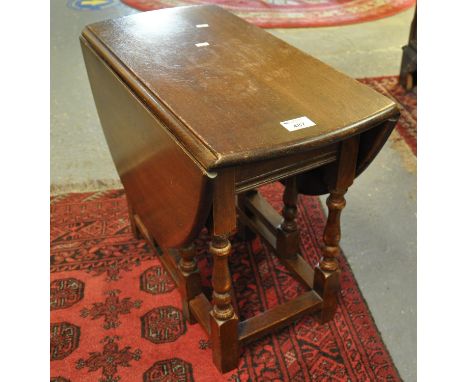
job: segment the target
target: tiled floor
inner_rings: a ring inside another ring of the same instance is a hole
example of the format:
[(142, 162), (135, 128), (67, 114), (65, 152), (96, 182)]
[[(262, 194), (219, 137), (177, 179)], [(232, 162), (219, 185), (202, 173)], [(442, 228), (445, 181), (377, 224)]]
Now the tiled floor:
[[(407, 148), (391, 139), (368, 170), (358, 179), (348, 193), (348, 204), (343, 216), (343, 233), (342, 246), (396, 365), (405, 381), (416, 381), (416, 160)], [(53, 193), (102, 189), (119, 187), (120, 183), (107, 148), (98, 120), (81, 55), (78, 39), (81, 29), (88, 23), (137, 12), (121, 4), (98, 11), (81, 11), (70, 8), (65, 1), (52, 1), (51, 7), (51, 189)], [(406, 43), (413, 12), (412, 8), (395, 16), (372, 22), (339, 27), (268, 30), (273, 34), (355, 78), (398, 74), (401, 55), (401, 46)]]

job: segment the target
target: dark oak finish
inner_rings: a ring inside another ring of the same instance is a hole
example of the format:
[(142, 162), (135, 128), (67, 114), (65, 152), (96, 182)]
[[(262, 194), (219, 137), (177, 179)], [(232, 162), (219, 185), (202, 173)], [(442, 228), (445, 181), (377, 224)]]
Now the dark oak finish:
[(241, 322), (239, 326), (239, 341), (244, 344), (254, 341), (271, 332), (280, 329), (289, 324), (301, 316), (321, 309), (322, 300), (313, 289), (296, 298), (281, 305), (276, 306), (265, 312)]
[[(283, 154), (288, 154), (322, 146), (367, 129), (370, 122), (382, 121), (394, 113), (395, 104), (385, 97), (260, 29), (215, 6), (181, 7), (143, 13), (89, 25), (83, 32), (83, 36), (117, 73), (123, 76), (126, 82), (140, 94), (150, 110), (165, 117), (166, 126), (198, 161), (207, 169), (253, 161)], [(315, 129), (303, 129), (291, 134), (278, 123), (283, 121), (305, 115), (318, 124)], [(208, 42), (211, 46), (198, 48), (194, 44)], [(226, 136), (223, 126), (235, 126)], [(210, 28), (196, 28), (196, 24), (208, 23)]]
[(130, 226), (132, 232), (135, 238), (141, 239), (142, 237), (138, 228), (135, 219), (136, 219), (135, 214), (133, 210), (133, 208), (129, 201), (130, 200), (127, 200), (128, 204), (128, 210)]
[(181, 294), (182, 300), (183, 312), (186, 319), (191, 323), (196, 323), (196, 317), (191, 313), (189, 305), (190, 301), (198, 295), (202, 293), (201, 278), (195, 258), (195, 246), (193, 244), (180, 249), (180, 257), (178, 265), (178, 269), (181, 275), (180, 279), (179, 288)]
[(236, 192), (240, 192), (251, 189), (273, 181), (283, 179), (286, 172), (290, 175), (299, 174), (334, 162), (337, 156), (338, 144), (332, 144), (325, 147), (313, 150), (308, 152), (264, 160), (243, 165), (236, 168)]
[(339, 242), (341, 237), (340, 220), (340, 215), (346, 204), (344, 197), (348, 187), (352, 185), (355, 175), (359, 145), (359, 136), (355, 136), (346, 140), (341, 143), (340, 154), (338, 160), (334, 165), (328, 175), (327, 179), (330, 195), (327, 199), (327, 204), (329, 212), (324, 232), (323, 239), (325, 246), (323, 249), (323, 256), (315, 271), (314, 282), (314, 288), (321, 296), (324, 302), (321, 313), (321, 322), (329, 321), (333, 316), (335, 312), (337, 303), (337, 296), (339, 289), (339, 283), (340, 271), (337, 259), (340, 253)]
[(219, 236), (215, 234), (210, 247), (210, 251), (214, 259), (212, 279), (213, 289), (213, 307), (210, 313), (210, 317), (211, 337), (213, 353), (213, 361), (220, 371), (228, 371), (237, 367), (239, 353), (238, 326), (239, 320), (233, 308), (231, 297), (231, 290), (232, 286), (230, 273), (228, 265), (228, 258), (231, 252), (231, 245), (226, 236)]
[[(195, 6), (159, 10), (93, 24), (84, 29), (80, 38), (91, 87), (107, 142), (127, 195), (132, 233), (145, 237), (180, 289), (184, 315), (190, 323), (199, 322), (211, 340), (214, 362), (222, 373), (237, 367), (240, 346), (288, 324), (302, 315), (318, 311), (322, 322), (332, 319), (336, 306), (340, 271), (338, 265), (340, 230), (340, 214), (345, 205), (344, 194), (355, 178), (371, 163), (386, 141), (398, 118), (397, 106), (389, 99), (216, 6)], [(248, 241), (259, 234), (287, 268), (309, 291), (299, 297), (242, 322), (238, 318), (228, 263), (231, 252), (230, 236), (237, 228)], [(315, 269), (299, 254), (299, 232), (296, 221), (298, 193), (313, 194), (331, 193), (328, 202), (329, 214), (324, 234), (323, 257)], [(212, 291), (202, 290), (193, 242), (203, 227), (208, 227), (212, 236), (209, 252), (213, 258)], [(255, 187), (278, 180), (285, 185), (283, 214), (278, 213), (256, 192)], [(290, 131), (280, 123), (303, 116), (314, 121), (314, 126)], [(209, 24), (199, 29), (196, 24)]]
[(282, 213), (284, 219), (277, 231), (277, 244), (276, 242), (277, 253), (280, 258), (289, 259), (293, 259), (296, 257), (299, 250), (299, 233), (296, 222), (297, 212), (297, 199), (298, 195), (296, 177), (292, 176), (285, 180), (285, 189), (283, 195), (283, 201), (284, 205)]
[(190, 301), (190, 308), (192, 313), (200, 324), (208, 336), (211, 336), (210, 317), (212, 306), (204, 294), (200, 294)]
[[(102, 126), (115, 164), (134, 212), (138, 215), (160, 245), (166, 247), (173, 247), (191, 243), (203, 226), (208, 214), (211, 201), (211, 191), (210, 174), (187, 155), (185, 150), (172, 137), (163, 124), (145, 106), (143, 101), (139, 99), (127, 88), (122, 80), (106, 64), (89, 45), (87, 41), (81, 38), (83, 53), (95, 101)], [(178, 221), (166, 218), (172, 215), (178, 215)]]

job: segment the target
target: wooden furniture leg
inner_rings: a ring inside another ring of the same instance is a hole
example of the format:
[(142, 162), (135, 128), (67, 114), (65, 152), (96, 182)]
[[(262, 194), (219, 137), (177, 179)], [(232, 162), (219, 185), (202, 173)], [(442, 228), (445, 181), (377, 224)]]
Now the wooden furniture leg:
[(320, 321), (323, 323), (332, 319), (336, 310), (337, 300), (337, 294), (341, 285), (339, 280), (341, 272), (337, 259), (340, 251), (339, 247), (339, 243), (341, 235), (340, 224), (340, 218), (341, 212), (346, 203), (344, 197), (345, 191), (332, 191), (330, 195), (327, 199), (327, 204), (329, 212), (323, 238), (325, 245), (323, 252), (323, 256), (318, 266), (315, 271), (314, 282), (314, 288), (318, 294), (323, 298), (323, 307), (320, 316)]
[(323, 238), (325, 244), (322, 254), (322, 258), (315, 270), (314, 279), (314, 290), (323, 298), (323, 303), (322, 310), (320, 314), (320, 321), (324, 323), (332, 319), (336, 310), (338, 294), (340, 287), (340, 276), (341, 272), (337, 259), (340, 252), (339, 244), (341, 236), (340, 221), (341, 212), (344, 208), (346, 204), (344, 196), (348, 188), (353, 182), (355, 175), (357, 158), (359, 143), (359, 137), (354, 137), (341, 143), (339, 158), (329, 182), (330, 194), (327, 200), (328, 211), (329, 211)]
[(142, 236), (137, 226), (135, 219), (135, 214), (131, 205), (129, 201), (127, 199), (128, 211), (129, 219), (131, 231), (136, 239), (140, 239), (143, 237)]
[(190, 310), (189, 302), (202, 292), (201, 283), (201, 278), (195, 258), (195, 247), (193, 243), (188, 246), (180, 249), (180, 257), (178, 266), (181, 276), (179, 280), (179, 288), (182, 299), (183, 313), (186, 319), (192, 324), (196, 323), (197, 321)]
[(239, 355), (239, 340), (238, 329), (239, 319), (233, 308), (231, 294), (232, 284), (228, 261), (231, 250), (231, 245), (228, 237), (236, 228), (235, 172), (231, 169), (219, 173), (215, 181), (213, 200), (213, 225), (212, 240), (209, 251), (213, 257), (212, 285), (213, 289), (213, 305), (210, 315), (210, 323), (213, 360), (219, 370), (224, 373), (237, 367)]
[(237, 367), (239, 354), (238, 327), (238, 319), (231, 302), (231, 278), (228, 266), (228, 260), (231, 250), (231, 245), (229, 241), (226, 237), (218, 236), (214, 236), (210, 248), (210, 252), (213, 256), (214, 260), (212, 280), (213, 288), (213, 308), (210, 313), (211, 329), (211, 337), (213, 352), (213, 361), (220, 371), (224, 373)]
[(286, 259), (292, 259), (296, 258), (299, 251), (299, 233), (296, 222), (297, 212), (297, 198), (298, 196), (296, 178), (297, 177), (293, 176), (285, 180), (285, 189), (283, 195), (283, 201), (284, 205), (282, 213), (284, 219), (277, 232), (277, 253), (278, 257)]

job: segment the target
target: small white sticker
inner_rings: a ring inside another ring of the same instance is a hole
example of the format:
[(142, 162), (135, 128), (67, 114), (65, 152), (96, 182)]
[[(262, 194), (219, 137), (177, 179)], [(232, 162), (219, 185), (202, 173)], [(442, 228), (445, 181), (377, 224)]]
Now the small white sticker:
[(286, 128), (290, 132), (305, 128), (314, 126), (316, 125), (313, 121), (308, 118), (304, 116), (303, 117), (299, 117), (291, 120), (280, 122), (281, 125)]
[(204, 28), (209, 27), (209, 24), (197, 24), (196, 27), (199, 28)]
[(204, 43), (198, 43), (194, 45), (197, 47), (203, 47), (211, 45), (207, 42), (202, 42)]

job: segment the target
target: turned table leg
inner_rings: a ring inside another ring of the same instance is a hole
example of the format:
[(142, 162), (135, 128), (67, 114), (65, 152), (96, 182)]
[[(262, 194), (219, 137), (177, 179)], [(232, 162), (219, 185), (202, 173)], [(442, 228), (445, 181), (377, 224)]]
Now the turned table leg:
[(180, 258), (178, 266), (181, 276), (182, 276), (179, 281), (179, 288), (182, 298), (183, 313), (185, 317), (191, 324), (196, 323), (196, 319), (191, 312), (189, 306), (189, 302), (199, 294), (202, 292), (201, 283), (201, 278), (195, 258), (195, 247), (193, 243), (188, 246), (180, 249)]
[(213, 290), (213, 308), (210, 313), (211, 329), (211, 337), (213, 352), (213, 361), (221, 372), (226, 372), (237, 367), (239, 354), (238, 331), (238, 319), (231, 302), (231, 278), (228, 265), (228, 260), (231, 250), (231, 245), (228, 239), (223, 236), (214, 236), (210, 248), (210, 252), (214, 259), (212, 279)]
[(330, 195), (327, 199), (327, 204), (329, 212), (323, 237), (325, 246), (323, 250), (323, 256), (315, 272), (314, 285), (314, 289), (323, 297), (323, 308), (321, 314), (321, 322), (326, 322), (333, 318), (337, 304), (337, 296), (340, 286), (340, 275), (341, 271), (337, 259), (340, 253), (339, 242), (341, 237), (340, 222), (340, 218), (341, 212), (345, 206), (346, 202), (344, 198), (345, 191), (331, 191)]
[(336, 310), (337, 304), (338, 294), (340, 287), (340, 276), (341, 272), (338, 262), (338, 258), (340, 251), (339, 244), (341, 236), (340, 221), (341, 212), (346, 204), (344, 196), (349, 186), (351, 186), (354, 180), (356, 169), (356, 165), (359, 148), (359, 137), (357, 136), (342, 142), (340, 146), (339, 157), (337, 162), (328, 175), (327, 182), (329, 186), (330, 194), (327, 200), (328, 211), (329, 211), (323, 238), (325, 246), (322, 253), (323, 257), (316, 268), (314, 274), (314, 288), (323, 300), (323, 307), (321, 312), (320, 321), (323, 323), (332, 319)]
[(296, 220), (297, 214), (297, 199), (298, 195), (296, 177), (294, 176), (285, 180), (285, 187), (283, 195), (283, 201), (284, 205), (282, 213), (284, 219), (281, 225), (278, 229), (277, 236), (277, 253), (279, 257), (288, 259), (295, 258), (299, 250), (299, 233)]
[(219, 172), (214, 182), (212, 239), (209, 250), (213, 258), (212, 284), (213, 288), (213, 305), (210, 315), (211, 338), (213, 355), (213, 361), (219, 370), (224, 373), (236, 368), (238, 364), (239, 352), (239, 341), (238, 328), (239, 320), (232, 304), (231, 292), (232, 284), (228, 261), (231, 251), (231, 245), (228, 237), (236, 230), (236, 221), (235, 170), (231, 168)]

